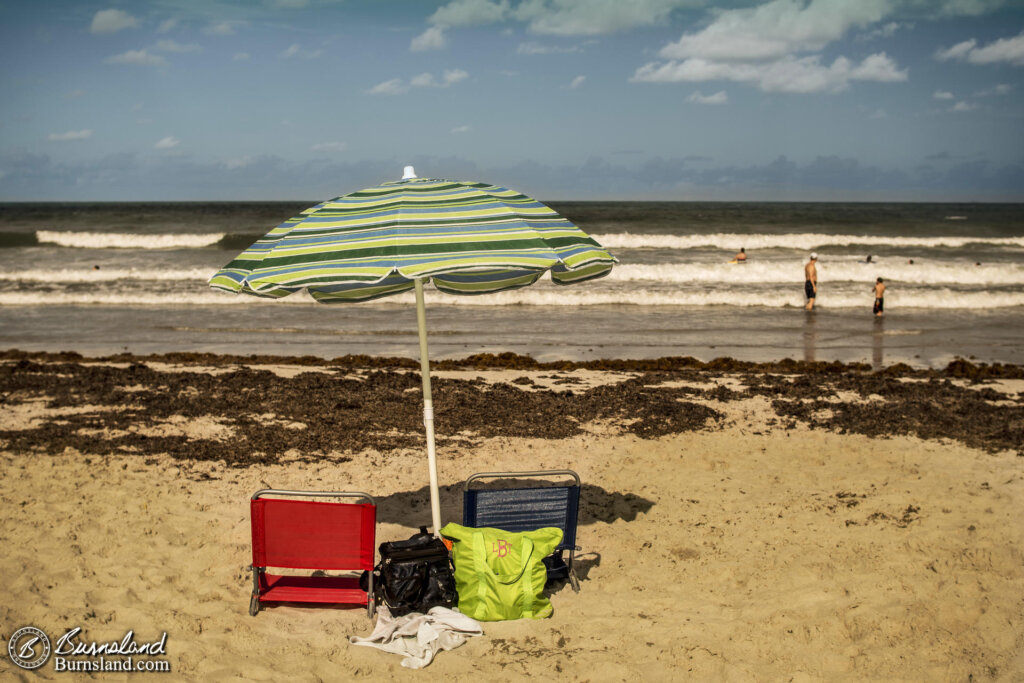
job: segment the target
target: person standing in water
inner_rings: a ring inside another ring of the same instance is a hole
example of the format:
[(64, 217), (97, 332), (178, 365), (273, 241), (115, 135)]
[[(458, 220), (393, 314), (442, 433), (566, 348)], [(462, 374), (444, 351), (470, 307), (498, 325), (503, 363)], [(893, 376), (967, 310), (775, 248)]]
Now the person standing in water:
[(880, 317), (883, 315), (884, 301), (884, 294), (886, 287), (881, 277), (878, 277), (876, 283), (873, 288), (873, 291), (875, 298), (873, 309), (875, 316)]
[(816, 269), (817, 253), (811, 252), (809, 261), (805, 266), (805, 294), (808, 300), (805, 306), (806, 310), (813, 310), (817, 291), (817, 273)]

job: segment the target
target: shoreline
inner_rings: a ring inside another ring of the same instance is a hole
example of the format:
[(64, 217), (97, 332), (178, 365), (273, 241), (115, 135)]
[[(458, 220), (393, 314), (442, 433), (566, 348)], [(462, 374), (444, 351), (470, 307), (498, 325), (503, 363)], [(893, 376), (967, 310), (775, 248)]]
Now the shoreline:
[[(542, 362), (624, 359), (650, 360), (672, 356), (693, 357), (707, 363), (723, 356), (754, 363), (783, 361), (866, 363), (877, 369), (901, 362), (916, 368), (943, 368), (958, 356), (972, 362), (1024, 364), (1024, 347), (1017, 342), (1024, 332), (1024, 315), (1003, 310), (914, 312), (898, 310), (880, 319), (871, 315), (870, 300), (862, 311), (764, 311), (712, 306), (688, 309), (668, 306), (522, 307), (452, 306), (430, 303), (427, 314), (431, 360), (435, 362), (481, 353), (528, 355)], [(144, 355), (188, 351), (222, 354), (258, 353), (281, 356), (307, 354), (323, 358), (367, 355), (418, 358), (419, 348), (414, 306), (368, 304), (342, 308), (318, 305), (196, 306), (69, 306), (55, 301), (28, 308), (0, 306), (0, 348), (19, 348), (34, 351), (75, 351), (87, 356), (108, 356), (123, 352)]]

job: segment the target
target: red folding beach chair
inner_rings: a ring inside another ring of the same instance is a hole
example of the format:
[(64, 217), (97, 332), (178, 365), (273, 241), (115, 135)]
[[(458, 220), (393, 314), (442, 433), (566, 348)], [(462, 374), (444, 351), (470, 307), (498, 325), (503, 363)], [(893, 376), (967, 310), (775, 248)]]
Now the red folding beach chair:
[[(253, 591), (249, 611), (255, 617), (263, 602), (292, 602), (366, 605), (369, 617), (374, 615), (372, 572), (374, 561), (376, 506), (368, 494), (356, 492), (315, 492), (265, 489), (252, 494), (251, 505)], [(266, 568), (367, 572), (369, 577), (366, 588), (361, 588), (359, 576), (303, 576), (270, 574)], [(365, 499), (369, 503), (353, 503), (294, 499), (311, 497), (348, 498)]]

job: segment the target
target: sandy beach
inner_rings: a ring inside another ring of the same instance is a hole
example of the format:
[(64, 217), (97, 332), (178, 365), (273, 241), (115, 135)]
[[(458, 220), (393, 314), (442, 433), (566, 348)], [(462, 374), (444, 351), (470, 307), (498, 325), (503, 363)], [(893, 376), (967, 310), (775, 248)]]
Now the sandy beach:
[[(484, 624), (485, 635), (437, 658), (423, 674), (405, 671), (395, 656), (347, 644), (349, 635), (369, 635), (372, 625), (362, 609), (281, 606), (249, 617), (249, 495), (261, 488), (363, 490), (378, 498), (378, 542), (406, 538), (429, 519), (416, 362), (353, 357), (334, 360), (213, 356), (124, 357), (90, 360), (72, 355), (7, 352), (0, 357), (0, 482), (5, 550), (0, 559), (9, 594), (1, 608), (5, 641), (16, 628), (33, 624), (53, 637), (80, 626), (88, 640), (119, 639), (131, 628), (141, 641), (166, 635), (172, 676), (186, 680), (384, 680), (417, 676), (498, 681), (544, 676), (576, 680), (1024, 680), (1024, 370), (1015, 366), (976, 366), (961, 360), (940, 371), (792, 362), (765, 364), (667, 359), (660, 361), (537, 364), (521, 357), (486, 357), (438, 364), (434, 383), (443, 520), (461, 521), (461, 483), (475, 471), (573, 468), (584, 481), (578, 538), (581, 593), (564, 586), (552, 593), (552, 619)], [(5, 657), (2, 672), (22, 680), (86, 678), (86, 674), (20, 671)]]

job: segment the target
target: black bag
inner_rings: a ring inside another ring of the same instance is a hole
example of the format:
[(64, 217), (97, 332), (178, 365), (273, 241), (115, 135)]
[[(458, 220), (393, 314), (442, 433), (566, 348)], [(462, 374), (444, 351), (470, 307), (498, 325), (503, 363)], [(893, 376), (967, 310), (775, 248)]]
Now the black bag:
[(426, 527), (421, 527), (420, 532), (408, 540), (383, 543), (379, 546), (380, 560), (374, 571), (374, 591), (377, 602), (387, 604), (393, 616), (400, 616), (412, 612), (426, 613), (433, 606), (453, 607), (458, 601), (453, 572), (448, 549), (442, 541), (426, 531)]

